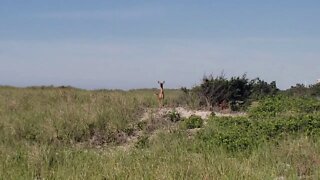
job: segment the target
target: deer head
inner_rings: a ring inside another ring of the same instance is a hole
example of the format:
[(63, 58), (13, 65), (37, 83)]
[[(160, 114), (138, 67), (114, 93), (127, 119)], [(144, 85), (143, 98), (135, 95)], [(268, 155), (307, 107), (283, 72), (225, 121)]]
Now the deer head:
[(158, 84), (160, 84), (160, 87), (163, 88), (163, 84), (165, 84), (165, 81), (160, 82), (162, 81), (158, 81)]

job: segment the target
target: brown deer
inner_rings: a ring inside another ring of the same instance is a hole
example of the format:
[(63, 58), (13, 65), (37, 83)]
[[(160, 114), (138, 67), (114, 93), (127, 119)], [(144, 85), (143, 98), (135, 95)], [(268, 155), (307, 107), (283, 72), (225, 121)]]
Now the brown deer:
[(159, 86), (160, 84), (160, 89), (159, 93), (156, 93), (158, 99), (159, 105), (159, 107), (163, 107), (164, 94), (164, 90), (163, 86), (165, 82), (165, 81), (162, 82), (158, 81)]

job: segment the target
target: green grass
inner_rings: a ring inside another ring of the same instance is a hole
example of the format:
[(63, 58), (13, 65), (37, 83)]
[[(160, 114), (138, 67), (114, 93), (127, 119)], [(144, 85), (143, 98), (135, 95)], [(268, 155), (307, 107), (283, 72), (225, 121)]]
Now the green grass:
[[(283, 177), (289, 179), (320, 179), (320, 153), (319, 126), (320, 116), (317, 109), (319, 101), (307, 99), (296, 99), (280, 97), (262, 100), (257, 106), (250, 108), (249, 117), (233, 118), (225, 118), (211, 117), (200, 131), (190, 134), (189, 130), (180, 126), (169, 129), (158, 129), (158, 133), (153, 135), (146, 132), (132, 148), (121, 148), (124, 142), (118, 137), (119, 133), (129, 134), (139, 126), (139, 120), (146, 108), (156, 108), (158, 104), (154, 94), (155, 90), (109, 91), (105, 90), (97, 91), (88, 91), (70, 88), (27, 88), (21, 89), (9, 87), (0, 87), (0, 179), (126, 179), (274, 179)], [(165, 105), (173, 107), (182, 104), (181, 92), (177, 90), (167, 90)], [(183, 120), (171, 123), (185, 123)]]
[(197, 148), (197, 142), (187, 139), (184, 134), (159, 134), (158, 139), (151, 142), (149, 148), (143, 149), (134, 149), (128, 152), (116, 150), (108, 150), (65, 148), (61, 147), (57, 148), (45, 146), (34, 145), (30, 145), (26, 147), (20, 147), (4, 152), (4, 148), (1, 148), (1, 163), (2, 177), (8, 179), (31, 179), (37, 177), (44, 177), (50, 179), (100, 179), (104, 178), (111, 179), (139, 179), (143, 178), (148, 179), (184, 179), (188, 178), (193, 179), (205, 178), (210, 179), (273, 179), (281, 176), (290, 178), (307, 177), (319, 178), (319, 153), (320, 145), (319, 141), (314, 142), (304, 137), (280, 141), (277, 146), (267, 143), (254, 150), (249, 156), (247, 153), (239, 153), (231, 155), (221, 148), (217, 147), (210, 150)]

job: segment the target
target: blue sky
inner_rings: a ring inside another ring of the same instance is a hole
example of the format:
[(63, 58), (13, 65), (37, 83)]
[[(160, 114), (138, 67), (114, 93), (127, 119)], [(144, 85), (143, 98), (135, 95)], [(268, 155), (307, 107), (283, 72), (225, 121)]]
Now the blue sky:
[(211, 74), (218, 75), (223, 71), (227, 76), (240, 75), (246, 72), (250, 78), (258, 77), (268, 81), (276, 80), (281, 89), (287, 88), (297, 83), (314, 83), (320, 76), (320, 25), (319, 21), (320, 13), (320, 1), (282, 0), (270, 0), (266, 1), (248, 0), (211, 1), (207, 0), (164, 0), (158, 1), (146, 0), (142, 1), (102, 0), (0, 0), (0, 84), (18, 86), (45, 85), (69, 85), (87, 89), (108, 88), (117, 88), (124, 89), (157, 87), (156, 80), (166, 80), (166, 86), (172, 88), (178, 88), (182, 86), (190, 87), (200, 82), (204, 74)]

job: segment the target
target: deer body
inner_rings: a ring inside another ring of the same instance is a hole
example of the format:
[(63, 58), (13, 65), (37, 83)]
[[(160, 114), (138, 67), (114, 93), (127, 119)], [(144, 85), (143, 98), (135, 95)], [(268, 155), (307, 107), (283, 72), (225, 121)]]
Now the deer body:
[(159, 104), (159, 107), (162, 107), (163, 106), (163, 102), (165, 95), (164, 97), (164, 92), (163, 83), (164, 85), (165, 81), (162, 82), (158, 81), (158, 83), (160, 86), (160, 90), (158, 94), (157, 95), (158, 100)]

